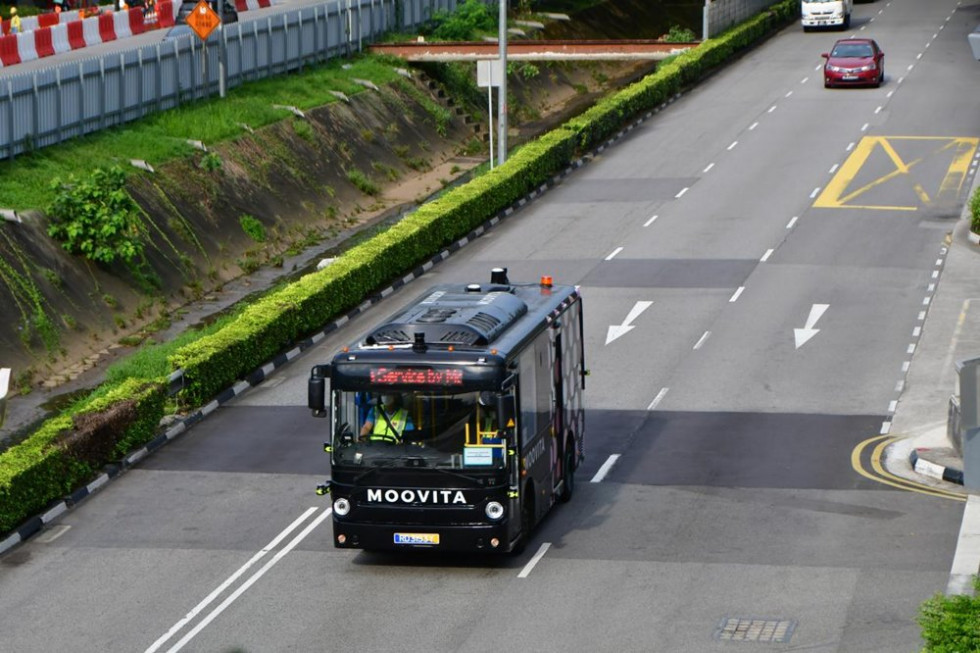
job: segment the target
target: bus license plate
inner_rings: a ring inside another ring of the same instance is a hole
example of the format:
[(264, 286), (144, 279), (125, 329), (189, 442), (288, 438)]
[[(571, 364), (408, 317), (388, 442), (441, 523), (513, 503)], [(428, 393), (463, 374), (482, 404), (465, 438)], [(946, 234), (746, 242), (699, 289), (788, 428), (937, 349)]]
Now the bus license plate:
[(439, 533), (394, 533), (394, 543), (406, 545), (439, 545)]

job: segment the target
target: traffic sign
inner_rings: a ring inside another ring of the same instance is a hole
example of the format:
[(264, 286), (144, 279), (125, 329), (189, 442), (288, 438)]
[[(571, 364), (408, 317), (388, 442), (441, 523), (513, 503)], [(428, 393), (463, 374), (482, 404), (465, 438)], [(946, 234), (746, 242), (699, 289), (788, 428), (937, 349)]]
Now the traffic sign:
[(219, 26), (221, 22), (220, 16), (214, 11), (206, 0), (200, 0), (188, 16), (186, 22), (197, 35), (203, 40), (207, 39), (211, 32)]

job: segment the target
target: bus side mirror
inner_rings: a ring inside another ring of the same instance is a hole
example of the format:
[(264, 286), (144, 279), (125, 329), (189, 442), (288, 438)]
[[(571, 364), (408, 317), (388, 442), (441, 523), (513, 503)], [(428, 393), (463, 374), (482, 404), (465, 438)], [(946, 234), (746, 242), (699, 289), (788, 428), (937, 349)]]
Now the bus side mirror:
[(317, 365), (312, 368), (310, 378), (308, 382), (308, 406), (311, 410), (314, 417), (326, 417), (327, 413), (327, 409), (325, 397), (326, 389), (326, 376), (329, 371), (329, 366), (323, 365)]
[(506, 432), (510, 432), (516, 424), (516, 398), (512, 395), (502, 395), (498, 397), (497, 406), (498, 424), (500, 429)]

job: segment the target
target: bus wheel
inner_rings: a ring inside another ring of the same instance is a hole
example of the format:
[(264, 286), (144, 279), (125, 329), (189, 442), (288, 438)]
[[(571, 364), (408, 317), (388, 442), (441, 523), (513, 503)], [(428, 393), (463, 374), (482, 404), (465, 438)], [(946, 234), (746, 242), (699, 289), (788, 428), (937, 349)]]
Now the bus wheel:
[(520, 516), (521, 526), (521, 534), (519, 539), (512, 552), (515, 556), (523, 553), (530, 539), (530, 535), (534, 520), (534, 497), (532, 485), (530, 483), (525, 486), (521, 504), (521, 512)]
[(564, 447), (563, 464), (563, 481), (562, 490), (559, 498), (563, 502), (568, 502), (572, 498), (574, 491), (575, 453), (574, 443), (570, 438)]

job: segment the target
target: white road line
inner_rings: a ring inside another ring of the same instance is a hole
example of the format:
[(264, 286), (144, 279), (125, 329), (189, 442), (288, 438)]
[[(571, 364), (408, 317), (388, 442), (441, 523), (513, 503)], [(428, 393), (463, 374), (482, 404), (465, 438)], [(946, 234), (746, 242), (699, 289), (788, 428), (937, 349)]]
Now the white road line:
[(611, 260), (623, 250), (623, 247), (618, 247), (604, 259), (607, 261)]
[(648, 406), (646, 410), (651, 411), (655, 409), (667, 394), (670, 388), (665, 387), (660, 390), (656, 396)]
[(166, 633), (147, 649), (145, 653), (153, 653), (168, 640), (174, 636), (178, 631), (212, 602), (246, 571), (274, 548), (313, 513), (317, 511), (318, 507), (310, 507), (306, 511), (262, 549), (258, 552), (208, 596), (190, 611), (184, 618), (179, 621)]
[(740, 286), (729, 299), (729, 303), (734, 303), (739, 297), (744, 290), (744, 286)]
[(755, 129), (758, 125), (759, 125), (758, 120), (750, 125), (748, 129), (751, 131)]
[(714, 166), (715, 164), (712, 162), (705, 167), (702, 172), (705, 173), (709, 172)]
[(694, 350), (698, 350), (703, 344), (710, 336), (711, 332), (709, 331), (705, 331), (698, 341), (695, 344), (693, 348)]
[(793, 91), (790, 91), (786, 93), (785, 96), (787, 98), (791, 97), (793, 95)]
[(878, 114), (883, 110), (883, 107), (882, 106), (878, 106), (873, 113)]
[(550, 547), (550, 543), (547, 542), (542, 544), (539, 549), (518, 575), (518, 578), (526, 578), (532, 570), (545, 554)]
[(815, 198), (819, 193), (821, 189), (821, 187), (817, 187), (811, 192), (810, 197), (811, 199)]
[(867, 123), (866, 123), (861, 127), (861, 131), (865, 133), (868, 129), (870, 125)]
[(730, 151), (735, 148), (738, 144), (738, 140), (734, 141), (726, 148), (729, 152)]
[(890, 400), (888, 407), (887, 412), (891, 414), (894, 414), (897, 409), (897, 400), (892, 400), (891, 402)]
[(798, 216), (793, 216), (786, 226), (786, 229), (792, 229), (795, 225), (798, 220)]
[(890, 431), (891, 425), (891, 421), (884, 421), (881, 426), (880, 433), (882, 435), (887, 435)]
[(829, 169), (828, 173), (830, 174), (834, 174), (838, 168), (839, 166), (839, 164), (835, 164)]
[(804, 77), (800, 82), (801, 86), (803, 84), (806, 84), (809, 78), (808, 77)]
[(646, 227), (650, 226), (653, 222), (657, 220), (659, 216), (655, 215), (645, 222), (643, 226)]
[(967, 499), (950, 574), (946, 590), (946, 595), (961, 594), (972, 595), (972, 578), (980, 567), (980, 497), (971, 494)]
[(777, 105), (772, 105), (767, 111), (767, 113), (771, 113), (775, 111), (777, 107)]
[(612, 454), (603, 464), (591, 480), (591, 483), (598, 483), (602, 481), (617, 461), (621, 454)]
[(766, 251), (762, 257), (761, 256), (760, 262), (766, 262), (774, 252), (774, 249), (771, 248)]
[(851, 141), (845, 149), (845, 151), (849, 152), (853, 150), (856, 145), (856, 143), (852, 142)]
[(173, 646), (169, 649), (167, 653), (175, 653), (179, 650), (206, 627), (266, 573), (273, 566), (293, 549), (332, 513), (332, 508), (327, 508), (288, 544), (229, 596), (216, 608)]
[(678, 199), (682, 197), (689, 189), (688, 187), (685, 187), (675, 195), (675, 199)]

